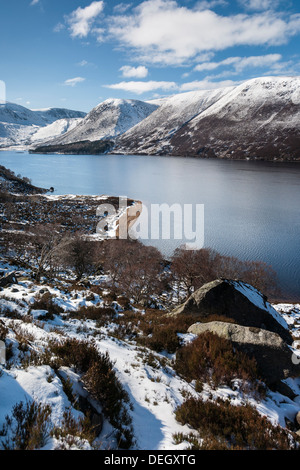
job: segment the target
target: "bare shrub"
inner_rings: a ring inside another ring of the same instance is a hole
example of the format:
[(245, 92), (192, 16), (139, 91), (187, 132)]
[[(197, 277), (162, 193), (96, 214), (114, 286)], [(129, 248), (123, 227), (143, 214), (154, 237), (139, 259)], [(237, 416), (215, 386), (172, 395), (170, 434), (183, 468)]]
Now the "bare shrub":
[(87, 306), (82, 306), (76, 312), (71, 312), (70, 316), (77, 319), (84, 320), (89, 319), (97, 321), (97, 326), (103, 326), (104, 324), (112, 321), (116, 315), (115, 310), (111, 308), (107, 307)]
[(98, 266), (101, 266), (103, 270), (111, 276), (113, 287), (128, 297), (133, 299), (137, 303), (147, 303), (151, 302), (151, 296), (161, 292), (161, 281), (160, 276), (162, 272), (162, 265), (163, 259), (161, 254), (156, 248), (144, 245), (138, 241), (122, 240), (107, 240), (101, 245), (101, 249), (98, 253)]
[(0, 435), (7, 437), (2, 443), (3, 450), (34, 450), (44, 447), (50, 434), (51, 426), (50, 420), (51, 408), (49, 405), (45, 405), (34, 401), (30, 402), (18, 402), (13, 408), (11, 416), (7, 416)]
[(54, 300), (55, 297), (49, 292), (47, 292), (40, 296), (36, 297), (34, 302), (31, 306), (32, 309), (40, 310), (44, 310), (48, 311), (50, 318), (53, 318), (53, 315), (59, 315), (59, 314), (64, 312), (63, 308), (56, 304)]
[(199, 432), (199, 436), (181, 436), (181, 440), (190, 440), (193, 449), (210, 450), (222, 450), (226, 449), (237, 450), (290, 450), (296, 448), (295, 438), (289, 432), (279, 426), (274, 426), (267, 418), (262, 416), (251, 406), (247, 404), (238, 406), (231, 405), (229, 401), (218, 400), (217, 402), (205, 401), (190, 396), (176, 411), (176, 419), (182, 424), (189, 424), (191, 427)]
[(51, 434), (57, 439), (59, 440), (59, 444), (56, 446), (56, 450), (66, 450), (71, 448), (74, 446), (78, 448), (82, 447), (82, 441), (88, 441), (91, 445), (96, 437), (90, 417), (88, 416), (82, 417), (84, 418), (75, 419), (70, 410), (66, 410), (63, 414), (63, 418), (60, 426), (53, 429)]
[(51, 343), (51, 351), (61, 359), (61, 365), (70, 367), (74, 366), (79, 372), (83, 373), (82, 381), (92, 397), (100, 402), (104, 413), (111, 423), (117, 430), (119, 445), (122, 448), (128, 448), (132, 445), (133, 435), (131, 424), (131, 419), (125, 406), (129, 401), (129, 397), (115, 373), (114, 366), (109, 357), (108, 353), (103, 354), (98, 351), (95, 346), (85, 342), (74, 339), (69, 339), (62, 344)]
[(67, 244), (63, 248), (61, 255), (65, 265), (69, 267), (74, 270), (76, 277), (76, 282), (80, 281), (85, 273), (87, 275), (92, 273), (94, 269), (95, 245), (98, 242), (93, 242), (86, 239), (80, 232), (76, 232), (69, 240)]
[(48, 277), (52, 277), (58, 268), (62, 263), (61, 255), (68, 243), (69, 239), (68, 235), (62, 232), (61, 231), (60, 227), (54, 224), (47, 224), (43, 225), (37, 225), (30, 228), (30, 232), (28, 237), (26, 249), (30, 258), (36, 281), (39, 282), (42, 275)]
[(207, 332), (200, 335), (192, 342), (184, 346), (176, 352), (175, 370), (188, 381), (199, 380), (206, 382), (210, 382), (215, 386), (226, 384), (230, 386), (232, 381), (236, 378), (253, 383), (255, 388), (256, 384), (255, 382), (259, 379), (255, 360), (250, 358), (245, 354), (238, 351), (234, 351), (232, 343), (228, 340), (210, 332)]

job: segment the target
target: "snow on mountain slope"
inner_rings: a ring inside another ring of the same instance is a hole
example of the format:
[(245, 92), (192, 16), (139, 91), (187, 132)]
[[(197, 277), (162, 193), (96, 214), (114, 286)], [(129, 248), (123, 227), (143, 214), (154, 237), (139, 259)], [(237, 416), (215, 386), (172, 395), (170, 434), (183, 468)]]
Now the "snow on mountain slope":
[(48, 125), (49, 126), (39, 128), (39, 130), (33, 135), (31, 139), (32, 143), (41, 142), (48, 140), (52, 138), (58, 137), (73, 129), (81, 122), (82, 118), (67, 118), (63, 119), (59, 119)]
[(201, 113), (179, 130), (177, 134), (171, 139), (172, 153), (179, 155), (197, 155), (230, 158), (259, 158), (300, 159), (300, 77), (264, 77), (247, 81), (234, 89), (208, 109)]
[(159, 108), (155, 111), (147, 118), (124, 134), (118, 141), (117, 149), (118, 153), (131, 153), (139, 152), (152, 154), (167, 150), (170, 137), (187, 122), (203, 111), (207, 109), (224, 96), (231, 92), (232, 88), (228, 88), (191, 92), (174, 95), (168, 98), (161, 100)]
[(157, 109), (157, 105), (136, 100), (109, 99), (101, 103), (90, 112), (76, 127), (60, 138), (56, 139), (48, 143), (55, 144), (66, 144), (86, 140), (94, 141), (96, 140), (114, 138), (122, 134), (150, 115), (153, 111)]
[[(66, 109), (54, 108), (50, 108), (42, 110), (31, 110), (17, 104), (7, 102), (4, 104), (0, 104), (0, 147), (22, 146), (31, 145), (31, 138), (41, 129), (51, 125), (57, 121), (63, 119), (66, 125), (61, 124), (53, 127), (48, 127), (48, 129), (44, 134), (47, 139), (66, 131), (84, 117), (86, 113)], [(43, 138), (43, 132), (38, 139)], [(50, 134), (53, 130), (54, 134)]]
[(37, 113), (20, 105), (12, 103), (6, 102), (8, 103), (0, 104), (0, 122), (2, 123), (24, 125), (33, 125), (40, 126), (45, 125), (45, 121), (42, 117), (41, 113)]
[(82, 112), (65, 109), (55, 108), (50, 108), (39, 110), (33, 110), (29, 109), (17, 104), (7, 102), (4, 104), (0, 104), (0, 122), (12, 124), (44, 126), (50, 124), (59, 119), (74, 118), (82, 118), (87, 114)]
[[(212, 157), (236, 159), (259, 159), (300, 160), (300, 77), (262, 77), (249, 80), (237, 86), (210, 90), (197, 91), (179, 94), (164, 98), (145, 102), (136, 100), (110, 99), (101, 103), (83, 118), (83, 113), (60, 109), (30, 110), (20, 106), (9, 104), (4, 107), (0, 105), (0, 147), (41, 143), (48, 145), (70, 144), (81, 141), (95, 141), (107, 139), (116, 141), (113, 152), (124, 154), (175, 155)], [(82, 117), (81, 121), (66, 124), (62, 122), (37, 134), (39, 129), (60, 119), (73, 119)]]
[(146, 119), (123, 135), (118, 141), (114, 152), (121, 153), (132, 153), (182, 155), (232, 158), (300, 159), (300, 135), (299, 131), (300, 113), (300, 77), (263, 77), (247, 81), (237, 86), (214, 90), (193, 92), (176, 95), (161, 101), (159, 108)]
[(47, 123), (52, 123), (60, 119), (65, 119), (84, 118), (87, 114), (84, 112), (71, 110), (63, 108), (46, 108), (48, 109), (34, 110), (33, 112)]

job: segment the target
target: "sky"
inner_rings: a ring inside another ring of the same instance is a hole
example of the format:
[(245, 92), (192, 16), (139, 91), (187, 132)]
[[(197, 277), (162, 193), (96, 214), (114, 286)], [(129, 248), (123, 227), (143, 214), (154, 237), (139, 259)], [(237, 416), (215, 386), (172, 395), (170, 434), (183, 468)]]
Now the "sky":
[(295, 76), (300, 74), (300, 2), (296, 0), (157, 0), (134, 1), (106, 0), (101, 1), (77, 0), (0, 0), (1, 27), (0, 32), (0, 88), (2, 95), (5, 86), (7, 100), (32, 109), (60, 107), (88, 112), (99, 103), (109, 98), (119, 98), (148, 100), (183, 92), (231, 86), (259, 76)]

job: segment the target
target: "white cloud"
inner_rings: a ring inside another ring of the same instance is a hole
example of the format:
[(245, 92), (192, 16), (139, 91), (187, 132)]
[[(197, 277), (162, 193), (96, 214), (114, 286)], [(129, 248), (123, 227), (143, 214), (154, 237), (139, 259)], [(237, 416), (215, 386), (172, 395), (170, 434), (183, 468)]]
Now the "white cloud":
[(124, 66), (120, 68), (120, 70), (125, 78), (146, 78), (148, 74), (148, 69), (144, 66), (133, 67), (129, 66)]
[(64, 29), (65, 27), (65, 25), (61, 23), (58, 23), (53, 29), (54, 32), (58, 33)]
[(145, 81), (147, 82), (139, 81), (130, 81), (126, 82), (125, 81), (118, 83), (104, 86), (107, 88), (116, 90), (120, 90), (133, 93), (140, 94), (160, 89), (167, 91), (176, 90), (179, 88), (175, 82), (159, 81)]
[(89, 64), (88, 61), (84, 60), (80, 61), (77, 65), (83, 67), (87, 66)]
[(221, 81), (217, 82), (208, 80), (209, 79), (203, 79), (205, 80), (198, 81), (194, 81), (185, 83), (180, 86), (180, 91), (183, 92), (201, 90), (207, 90), (223, 88), (233, 86), (235, 86), (241, 83), (240, 81), (235, 81), (229, 80)]
[(258, 56), (242, 57), (230, 57), (222, 61), (218, 62), (206, 62), (197, 65), (193, 70), (201, 72), (204, 71), (211, 71), (223, 66), (232, 66), (236, 72), (242, 72), (245, 68), (268, 67), (278, 63), (283, 57), (279, 54), (269, 54), (267, 55)]
[(200, 81), (195, 81), (184, 83), (180, 85), (175, 82), (159, 81), (146, 81), (148, 82), (136, 81), (122, 82), (104, 86), (107, 88), (116, 90), (120, 90), (137, 94), (141, 94), (158, 90), (162, 90), (170, 92), (184, 92), (198, 90), (207, 90), (227, 87), (239, 84), (240, 82), (230, 80), (218, 81), (218, 82), (210, 80), (207, 78)]
[(132, 4), (130, 3), (121, 3), (114, 6), (114, 13), (117, 14), (122, 14), (126, 12), (127, 10), (131, 8)]
[(39, 3), (39, 0), (32, 0), (30, 4), (30, 6), (33, 6)]
[(82, 82), (85, 81), (85, 78), (81, 77), (76, 77), (74, 78), (65, 80), (64, 85), (73, 87), (77, 85), (77, 84)]
[(240, 2), (246, 9), (259, 11), (266, 10), (273, 8), (273, 9), (277, 7), (279, 3), (279, 0), (240, 0)]
[(124, 46), (132, 49), (140, 60), (155, 63), (171, 64), (178, 65), (194, 59), (197, 55), (205, 52), (223, 50), (229, 47), (247, 45), (260, 46), (285, 44), (290, 37), (300, 32), (300, 15), (293, 15), (285, 19), (282, 15), (273, 11), (265, 11), (258, 14), (242, 14), (222, 16), (210, 10), (192, 9), (180, 5), (174, 0), (145, 0), (128, 15), (116, 15), (110, 19), (109, 28), (109, 33)]
[(6, 99), (6, 85), (4, 81), (0, 80), (0, 103), (5, 103)]
[(66, 18), (72, 37), (78, 37), (82, 38), (87, 36), (90, 32), (96, 19), (103, 10), (104, 6), (104, 1), (94, 1), (88, 6), (84, 8), (79, 7), (68, 16)]
[(228, 4), (228, 2), (224, 0), (201, 0), (196, 3), (195, 8), (198, 10), (212, 9), (216, 7), (217, 6), (227, 6)]

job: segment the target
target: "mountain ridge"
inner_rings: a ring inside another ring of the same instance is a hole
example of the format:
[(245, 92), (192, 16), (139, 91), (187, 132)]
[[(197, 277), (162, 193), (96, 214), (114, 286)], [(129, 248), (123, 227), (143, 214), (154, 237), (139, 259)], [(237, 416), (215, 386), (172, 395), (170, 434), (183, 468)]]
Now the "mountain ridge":
[[(185, 156), (207, 158), (240, 159), (254, 159), (296, 161), (300, 160), (300, 77), (274, 77), (270, 76), (251, 79), (235, 86), (182, 93), (159, 99), (146, 101), (110, 98), (99, 104), (83, 117), (66, 114), (67, 110), (55, 109), (28, 111), (35, 114), (36, 123), (26, 127), (24, 123), (24, 112), (25, 108), (21, 107), (23, 123), (20, 127), (14, 122), (3, 124), (0, 111), (0, 147), (23, 144), (35, 151), (41, 146), (48, 146), (47, 153), (51, 153), (51, 147), (61, 145), (69, 153), (68, 146), (80, 142), (112, 141), (114, 145), (108, 153), (126, 154)], [(10, 120), (14, 121), (15, 106), (20, 110), (19, 105), (14, 105), (10, 111)], [(48, 128), (41, 124), (42, 118), (44, 123), (48, 118)], [(64, 120), (55, 119), (61, 116), (62, 111)]]
[[(8, 102), (0, 104), (0, 148), (7, 147), (29, 145), (34, 141), (43, 141), (43, 133), (38, 137), (39, 130), (50, 128), (44, 133), (48, 138), (57, 136), (79, 122), (86, 114), (81, 111), (77, 111), (64, 108), (50, 108), (39, 110), (32, 110), (21, 105), (13, 103)], [(54, 126), (52, 125), (60, 120), (60, 125)]]
[[(247, 81), (240, 85), (219, 90), (221, 94), (214, 100), (212, 94), (217, 91), (208, 92), (208, 106), (203, 109), (195, 116), (183, 121), (179, 127), (168, 138), (168, 123), (164, 124), (162, 129), (149, 135), (143, 136), (141, 131), (145, 121), (121, 136), (114, 151), (124, 153), (163, 154), (177, 156), (193, 156), (227, 158), (242, 158), (287, 159), (296, 160), (300, 159), (299, 145), (300, 141), (300, 77), (262, 77)], [(147, 126), (153, 128), (153, 113), (148, 119)], [(159, 108), (158, 112), (168, 105), (168, 101)], [(213, 101), (209, 102), (209, 93)], [(167, 139), (160, 139), (164, 135)]]
[(59, 138), (55, 140), (54, 144), (69, 144), (78, 141), (88, 140), (92, 141), (115, 138), (122, 134), (137, 124), (144, 119), (156, 109), (157, 105), (137, 100), (130, 100), (110, 98), (99, 104), (88, 113), (76, 127)]

